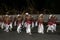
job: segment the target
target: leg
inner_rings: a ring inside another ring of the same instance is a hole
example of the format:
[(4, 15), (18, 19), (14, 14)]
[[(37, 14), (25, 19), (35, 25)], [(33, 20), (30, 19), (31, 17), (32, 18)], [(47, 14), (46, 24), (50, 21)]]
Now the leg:
[(38, 24), (36, 20), (35, 25), (36, 27)]
[(16, 20), (14, 23), (14, 26), (16, 26)]
[(5, 28), (4, 27), (4, 23), (2, 21), (1, 25), (1, 29)]
[(54, 28), (55, 30), (54, 25), (51, 25), (51, 29), (53, 30), (50, 31), (54, 32)]
[(38, 28), (38, 33), (41, 33), (41, 25), (39, 23)]
[(11, 27), (9, 28), (11, 32), (12, 30), (12, 24), (11, 22), (9, 26)]
[(43, 24), (40, 24), (38, 28), (38, 33), (40, 33), (44, 34), (44, 29)]
[(43, 24), (41, 24), (41, 29), (43, 35), (44, 33), (44, 29)]
[(17, 32), (20, 33), (21, 31), (21, 24), (19, 24), (17, 28)]
[(28, 24), (26, 28), (26, 33), (29, 33), (31, 36), (31, 27), (30, 29), (31, 24)]
[(32, 22), (32, 29), (34, 26), (34, 22)]
[(54, 31), (56, 31), (56, 24), (53, 24), (54, 28)]
[(27, 27), (27, 23), (25, 21), (24, 26), (25, 27)]
[(9, 32), (9, 25), (7, 24), (5, 24), (5, 30), (3, 31)]
[(51, 25), (48, 25), (47, 32), (50, 30), (51, 30)]

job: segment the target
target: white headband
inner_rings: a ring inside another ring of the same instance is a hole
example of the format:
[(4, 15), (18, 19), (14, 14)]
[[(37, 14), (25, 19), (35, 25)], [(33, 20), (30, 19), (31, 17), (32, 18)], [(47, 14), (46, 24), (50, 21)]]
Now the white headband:
[(29, 13), (24, 13), (27, 15), (29, 15)]

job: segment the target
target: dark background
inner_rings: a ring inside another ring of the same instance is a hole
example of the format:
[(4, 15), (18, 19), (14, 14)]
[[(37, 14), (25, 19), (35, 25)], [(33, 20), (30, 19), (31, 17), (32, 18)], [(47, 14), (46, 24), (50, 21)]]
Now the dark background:
[(26, 9), (27, 7), (32, 5), (36, 10), (41, 10), (42, 8), (49, 9), (53, 9), (51, 10), (55, 11), (56, 15), (58, 13), (59, 15), (60, 11), (60, 4), (59, 6), (60, 2), (59, 0), (0, 0), (0, 7), (4, 9), (5, 10), (6, 6), (8, 8), (12, 8), (10, 9), (14, 8), (18, 10)]

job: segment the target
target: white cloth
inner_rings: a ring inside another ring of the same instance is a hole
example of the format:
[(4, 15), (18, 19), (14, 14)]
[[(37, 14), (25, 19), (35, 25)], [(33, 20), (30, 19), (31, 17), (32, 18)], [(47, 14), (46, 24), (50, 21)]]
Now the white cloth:
[(17, 24), (17, 32), (20, 33), (21, 31), (21, 26), (22, 28), (21, 22), (18, 26)]
[(24, 26), (27, 27), (27, 23), (25, 21)]
[(52, 25), (48, 25), (47, 32), (49, 31), (49, 30), (53, 32), (54, 28), (54, 26)]
[(35, 26), (38, 26), (37, 20), (35, 23)]
[(44, 33), (44, 29), (43, 24), (39, 24), (38, 27), (38, 33)]
[(8, 24), (4, 24), (5, 28), (5, 30), (3, 31), (9, 32), (9, 25)]
[(16, 20), (14, 23), (14, 26), (16, 26)]
[(56, 24), (53, 24), (54, 29), (53, 27), (54, 31), (56, 31)]
[(32, 22), (32, 29), (34, 26), (34, 22)]
[(4, 27), (4, 23), (2, 22), (0, 22), (1, 29), (5, 28)]
[(22, 25), (24, 25), (24, 21), (22, 21)]
[(30, 29), (31, 25), (32, 24), (27, 24), (26, 27), (26, 33), (31, 33), (31, 27)]

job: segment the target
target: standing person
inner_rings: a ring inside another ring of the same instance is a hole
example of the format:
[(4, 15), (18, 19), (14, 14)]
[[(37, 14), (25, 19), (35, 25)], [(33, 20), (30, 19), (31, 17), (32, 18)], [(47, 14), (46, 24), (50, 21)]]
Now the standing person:
[[(33, 23), (32, 18), (30, 14), (26, 13), (27, 15), (25, 17), (25, 21), (26, 33), (28, 33), (29, 35), (33, 34), (31, 32), (31, 26)], [(32, 25), (32, 27), (33, 27), (33, 26)]]
[(38, 33), (40, 33), (44, 34), (44, 24), (43, 26), (44, 19), (44, 15), (42, 14), (40, 14), (37, 21), (38, 25)]
[(53, 32), (54, 32), (54, 28), (53, 23), (54, 20), (53, 15), (49, 15), (48, 23), (47, 27), (48, 25), (47, 32), (49, 31), (49, 30)]
[(7, 15), (5, 15), (4, 18), (4, 27), (5, 27), (4, 31), (9, 32), (9, 28), (11, 21), (9, 16)]
[(21, 32), (22, 22), (22, 16), (18, 14), (16, 19), (17, 31), (19, 34)]

